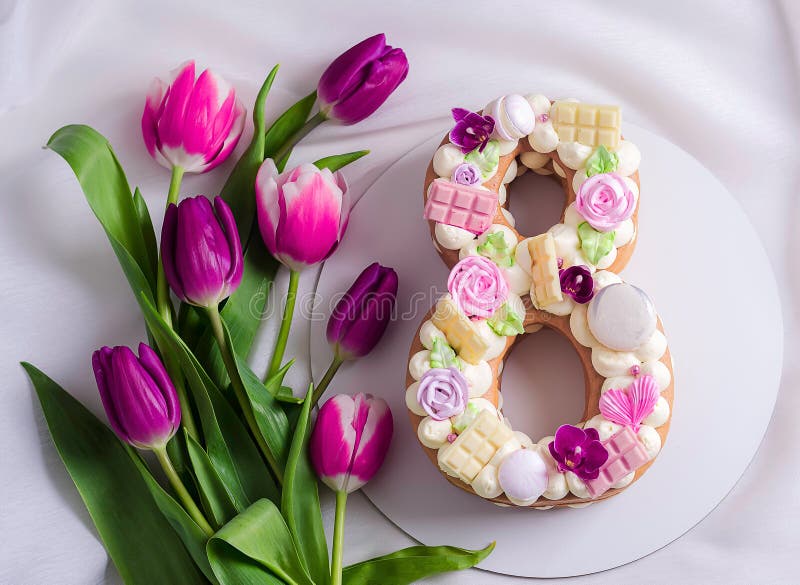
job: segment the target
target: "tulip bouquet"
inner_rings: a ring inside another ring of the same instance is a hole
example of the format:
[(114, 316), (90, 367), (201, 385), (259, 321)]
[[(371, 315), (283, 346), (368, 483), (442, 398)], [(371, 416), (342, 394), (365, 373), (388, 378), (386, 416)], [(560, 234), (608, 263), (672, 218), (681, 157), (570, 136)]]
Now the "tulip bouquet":
[[(410, 583), (431, 574), (474, 566), (491, 551), (417, 546), (343, 568), (342, 557), (346, 496), (370, 479), (382, 464), (392, 436), (392, 416), (386, 403), (367, 394), (338, 395), (325, 402), (313, 424), (314, 408), (342, 363), (365, 356), (377, 344), (389, 322), (399, 284), (395, 271), (375, 263), (368, 265), (334, 309), (326, 329), (333, 353), (331, 365), (319, 383), (299, 393), (283, 384), (292, 361), (283, 362), (299, 272), (330, 257), (345, 233), (351, 204), (342, 168), (368, 153), (363, 151), (334, 155), (285, 170), (296, 144), (323, 121), (353, 125), (373, 113), (404, 80), (409, 67), (402, 49), (388, 47), (382, 34), (358, 43), (331, 63), (315, 89), (267, 125), (263, 110), (278, 67), (269, 73), (254, 102), (252, 140), (241, 154), (217, 197), (180, 196), (183, 174), (209, 172), (231, 156), (244, 129), (247, 116), (234, 88), (208, 69), (198, 75), (191, 61), (174, 71), (168, 83), (156, 78), (147, 96), (140, 126), (148, 153), (171, 172), (159, 245), (147, 206), (138, 188), (133, 190), (107, 140), (91, 127), (75, 125), (60, 128), (47, 144), (72, 167), (89, 204), (105, 232), (144, 319), (144, 338), (135, 352), (127, 347), (100, 347), (91, 360), (108, 426), (37, 368), (23, 364), (35, 388), (53, 441), (87, 508), (109, 554), (127, 585), (353, 585)], [(290, 270), (290, 282), (271, 362), (263, 379), (250, 368), (247, 359), (279, 266)], [(329, 555), (320, 507), (317, 478), (337, 493), (332, 551)]]

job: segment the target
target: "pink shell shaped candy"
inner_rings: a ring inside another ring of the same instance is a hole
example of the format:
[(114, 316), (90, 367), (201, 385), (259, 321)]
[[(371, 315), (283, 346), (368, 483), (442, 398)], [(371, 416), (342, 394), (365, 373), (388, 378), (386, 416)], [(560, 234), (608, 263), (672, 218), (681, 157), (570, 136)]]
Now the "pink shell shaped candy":
[(599, 409), (604, 418), (612, 422), (625, 426), (630, 426), (634, 432), (638, 432), (642, 421), (652, 413), (659, 397), (659, 392), (654, 378), (648, 374), (636, 378), (626, 389), (610, 389), (603, 393), (599, 401)]
[(508, 298), (509, 290), (508, 285), (498, 266), (487, 258), (480, 256), (469, 256), (457, 263), (453, 268), (448, 278), (448, 289), (459, 309), (467, 315), (482, 318), (491, 317), (495, 310), (502, 306)]
[(509, 454), (502, 462), (498, 471), (498, 481), (500, 486), (512, 502), (522, 505), (527, 505), (532, 503), (542, 495), (547, 488), (548, 482), (547, 467), (543, 459), (536, 451), (528, 449), (520, 449)]

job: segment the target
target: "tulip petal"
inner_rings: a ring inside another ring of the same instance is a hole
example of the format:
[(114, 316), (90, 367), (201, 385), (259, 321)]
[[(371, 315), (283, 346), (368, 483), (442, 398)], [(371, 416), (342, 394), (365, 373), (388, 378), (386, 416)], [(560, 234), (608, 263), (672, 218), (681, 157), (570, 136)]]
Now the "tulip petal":
[[(209, 153), (216, 155), (223, 139), (219, 139), (219, 144), (214, 145), (214, 125), (217, 114), (220, 110), (220, 98), (217, 78), (207, 69), (200, 74), (195, 82), (187, 101), (183, 120), (182, 135), (182, 144), (185, 151), (190, 154), (203, 154), (206, 161), (212, 158)], [(229, 91), (223, 97), (223, 104), (229, 98), (226, 117), (230, 116), (235, 98)]]
[(310, 455), (317, 474), (324, 483), (337, 492), (346, 488), (348, 473), (356, 445), (356, 432), (352, 424), (355, 413), (355, 402), (351, 397), (343, 394), (335, 396), (326, 402), (320, 409), (310, 442)]
[(318, 96), (322, 103), (334, 103), (358, 85), (362, 74), (362, 70), (367, 64), (383, 55), (386, 48), (385, 35), (381, 33), (364, 40), (344, 52), (331, 63), (322, 75), (318, 84)]
[(175, 260), (174, 256), (176, 248), (176, 243), (178, 216), (178, 207), (174, 204), (170, 204), (165, 213), (164, 221), (162, 226), (161, 243), (161, 255), (166, 279), (170, 287), (179, 298), (185, 299), (185, 295), (181, 281), (175, 264)]
[(280, 256), (300, 265), (313, 265), (325, 259), (333, 252), (338, 241), (341, 219), (342, 192), (338, 189), (330, 190), (319, 173), (301, 174), (296, 181), (284, 184), (281, 211), (281, 218), (276, 235), (282, 249)]
[(183, 200), (178, 209), (178, 220), (175, 251), (177, 268), (179, 271), (184, 292), (188, 301), (199, 306), (214, 306), (224, 297), (225, 279), (231, 268), (232, 260), (227, 238), (213, 212), (210, 201), (202, 195)]
[(369, 292), (374, 289), (380, 278), (380, 265), (375, 261), (362, 271), (348, 290), (339, 300), (330, 315), (326, 331), (327, 340), (332, 344), (338, 343), (343, 339), (353, 320), (357, 318), (364, 299)]
[(153, 349), (146, 344), (140, 343), (138, 347), (139, 355), (139, 362), (155, 382), (165, 400), (167, 416), (172, 425), (173, 430), (177, 430), (180, 424), (181, 418), (181, 413), (179, 400), (174, 386), (163, 364)]
[(113, 351), (111, 347), (104, 346), (92, 354), (92, 365), (101, 400), (110, 425), (116, 434), (125, 442), (130, 442), (130, 438), (121, 423), (116, 412), (114, 399), (111, 394), (109, 382), (111, 375), (111, 356)]
[[(353, 458), (347, 490), (354, 491), (362, 486), (373, 477), (384, 462), (393, 435), (393, 418), (387, 403), (379, 398), (375, 398), (368, 394), (358, 394), (355, 399), (359, 404), (359, 415), (356, 420), (358, 437), (357, 448)], [(362, 424), (364, 413), (366, 417)]]
[(231, 262), (230, 268), (225, 278), (228, 287), (226, 297), (230, 295), (239, 285), (241, 281), (243, 273), (243, 254), (237, 226), (232, 211), (222, 197), (217, 196), (214, 201), (214, 207), (220, 224), (228, 242)]
[(195, 81), (195, 62), (191, 60), (182, 65), (173, 72), (174, 79), (167, 90), (163, 111), (158, 123), (158, 133), (163, 147), (177, 148), (181, 146), (185, 112)]
[(402, 49), (393, 49), (380, 60), (373, 61), (368, 66), (362, 82), (354, 92), (340, 100), (334, 105), (331, 111), (332, 116), (345, 124), (354, 124), (366, 118), (380, 107), (405, 78), (408, 72), (408, 61)]
[(159, 150), (160, 145), (157, 128), (159, 119), (164, 107), (164, 98), (167, 87), (162, 80), (155, 77), (152, 81), (146, 97), (144, 108), (141, 121), (142, 133), (146, 148), (151, 156), (164, 166), (169, 166), (169, 163), (164, 159)]
[(246, 110), (238, 98), (235, 101), (228, 132), (217, 154), (204, 167), (203, 172), (210, 171), (228, 158), (237, 145), (245, 127)]
[(171, 435), (171, 429), (168, 422), (166, 401), (161, 392), (155, 390), (155, 382), (139, 363), (135, 355), (129, 348), (122, 346), (114, 349), (111, 355), (111, 376), (109, 383), (117, 416), (121, 425), (126, 431), (131, 443), (138, 447), (151, 447), (154, 441), (160, 440)]
[(351, 211), (352, 203), (351, 197), (347, 183), (343, 174), (337, 171), (333, 176), (342, 194), (340, 227), (339, 228), (338, 239), (340, 242), (347, 228)]
[(273, 159), (266, 159), (262, 164), (257, 174), (255, 188), (256, 186), (257, 218), (260, 232), (265, 245), (273, 256), (277, 256), (279, 251), (276, 244), (276, 233), (279, 223), (280, 216), (279, 193), (279, 175)]

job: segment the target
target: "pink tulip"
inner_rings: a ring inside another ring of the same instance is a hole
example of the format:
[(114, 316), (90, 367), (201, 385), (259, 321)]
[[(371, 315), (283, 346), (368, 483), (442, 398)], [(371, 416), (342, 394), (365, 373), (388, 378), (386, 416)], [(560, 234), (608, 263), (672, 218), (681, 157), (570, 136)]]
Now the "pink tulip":
[(333, 173), (328, 169), (321, 170), (312, 164), (303, 164), (290, 171), (279, 174), (273, 161), (267, 158), (262, 165), (256, 178), (257, 210), (259, 228), (266, 247), (275, 258), (295, 272), (325, 260), (335, 251), (346, 229), (350, 208), (346, 182), (340, 172)]
[(360, 488), (374, 476), (384, 461), (391, 441), (393, 430), (392, 414), (386, 402), (369, 394), (359, 393), (353, 396), (341, 394), (334, 396), (321, 407), (310, 441), (311, 460), (319, 478), (334, 491), (350, 493)]
[(235, 89), (224, 80), (207, 69), (196, 78), (194, 61), (189, 61), (172, 72), (169, 84), (158, 78), (154, 78), (147, 96), (141, 123), (144, 141), (149, 153), (158, 163), (167, 168), (179, 167), (186, 172), (202, 173), (212, 169), (224, 161), (234, 149), (243, 131), (246, 111), (236, 96)]

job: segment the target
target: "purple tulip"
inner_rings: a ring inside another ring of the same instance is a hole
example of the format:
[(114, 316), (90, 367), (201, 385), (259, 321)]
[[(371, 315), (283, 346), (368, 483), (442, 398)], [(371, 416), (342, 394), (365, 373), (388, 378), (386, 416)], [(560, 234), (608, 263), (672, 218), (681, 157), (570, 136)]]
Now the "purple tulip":
[(562, 425), (557, 430), (553, 441), (548, 444), (550, 453), (557, 464), (558, 468), (561, 472), (573, 472), (581, 479), (586, 480), (598, 478), (600, 468), (608, 458), (608, 452), (599, 439), (598, 431), (593, 428), (582, 429), (571, 425)]
[(334, 491), (350, 493), (360, 488), (374, 476), (384, 461), (391, 441), (393, 430), (393, 419), (388, 404), (380, 398), (375, 398), (369, 394), (359, 393), (353, 396), (341, 394), (334, 396), (321, 407), (310, 441), (310, 456), (318, 477)]
[(210, 201), (202, 195), (185, 199), (178, 205), (171, 204), (166, 211), (162, 232), (162, 257), (166, 279), (173, 291), (182, 301), (202, 307), (215, 307), (238, 287), (242, 279), (243, 265), (242, 250), (234, 217), (229, 207), (221, 197), (215, 197), (213, 209)]
[(374, 263), (365, 268), (334, 308), (327, 325), (327, 340), (333, 345), (336, 356), (342, 359), (355, 359), (367, 355), (377, 344), (383, 335), (393, 314), (398, 287), (398, 277), (393, 269)]
[(141, 449), (161, 449), (176, 432), (180, 424), (181, 416), (179, 401), (174, 386), (157, 354), (147, 344), (139, 343), (139, 358), (126, 346), (104, 347), (94, 352), (91, 360), (102, 402), (112, 428), (123, 441)]
[(320, 78), (318, 85), (318, 95), (321, 111), (344, 124), (354, 124), (366, 118), (379, 108), (406, 77), (408, 72), (408, 61), (402, 49), (392, 47), (386, 44), (385, 35), (382, 33), (366, 39), (346, 51), (332, 62)]
[(341, 172), (332, 173), (328, 168), (321, 170), (312, 164), (303, 164), (290, 171), (279, 174), (273, 161), (267, 158), (261, 166), (256, 179), (256, 198), (259, 229), (266, 247), (274, 257), (293, 271), (297, 271), (325, 260), (335, 251), (346, 229), (350, 211), (347, 185)]
[(236, 96), (235, 90), (223, 79), (207, 69), (196, 78), (194, 61), (189, 61), (172, 72), (169, 85), (158, 78), (154, 78), (147, 96), (141, 123), (144, 141), (149, 153), (158, 163), (167, 168), (180, 167), (187, 172), (203, 173), (210, 170), (224, 161), (234, 149), (243, 131), (246, 111)]

